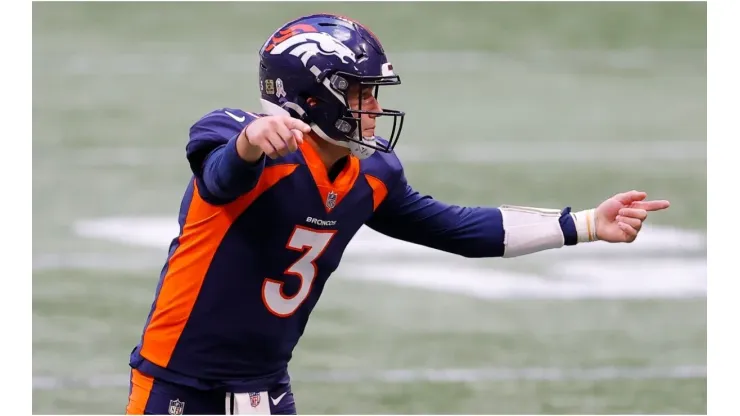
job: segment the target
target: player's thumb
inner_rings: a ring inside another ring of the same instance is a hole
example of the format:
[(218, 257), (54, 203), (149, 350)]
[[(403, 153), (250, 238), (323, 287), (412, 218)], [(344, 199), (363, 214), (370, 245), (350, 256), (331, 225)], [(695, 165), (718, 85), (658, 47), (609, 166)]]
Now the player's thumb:
[(309, 125), (302, 121), (298, 119), (294, 118), (291, 117), (286, 120), (286, 126), (291, 129), (299, 130), (303, 133), (308, 133), (311, 131), (311, 127)]

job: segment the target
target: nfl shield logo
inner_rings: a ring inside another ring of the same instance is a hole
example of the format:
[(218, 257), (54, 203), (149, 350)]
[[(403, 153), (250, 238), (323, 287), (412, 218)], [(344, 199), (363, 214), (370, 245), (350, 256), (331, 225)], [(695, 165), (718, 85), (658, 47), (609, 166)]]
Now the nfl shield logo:
[(261, 399), (260, 398), (260, 393), (249, 393), (250, 402), (251, 406), (256, 408), (260, 403)]
[(335, 207), (337, 198), (337, 193), (333, 191), (330, 191), (327, 196), (326, 200), (326, 204), (325, 202), (327, 208), (332, 209)]
[(171, 415), (183, 415), (184, 409), (184, 403), (183, 401), (179, 401), (179, 399), (174, 399), (176, 400), (170, 400), (169, 405), (168, 413)]

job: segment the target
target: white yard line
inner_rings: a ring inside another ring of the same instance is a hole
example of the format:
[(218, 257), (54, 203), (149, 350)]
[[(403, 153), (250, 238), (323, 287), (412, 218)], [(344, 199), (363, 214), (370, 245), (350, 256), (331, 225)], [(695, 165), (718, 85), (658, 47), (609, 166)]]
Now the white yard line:
[[(700, 232), (662, 227), (646, 226), (638, 241), (629, 245), (615, 245), (599, 243), (563, 248), (516, 259), (472, 260), (384, 236), (364, 226), (346, 248), (342, 265), (334, 278), (361, 280), (463, 295), (483, 299), (627, 299), (650, 298), (705, 298), (707, 293), (706, 235)], [(157, 248), (157, 253), (145, 251), (123, 255), (112, 253), (96, 253), (34, 256), (33, 270), (80, 269), (142, 271), (147, 278), (154, 278), (163, 266), (168, 245), (179, 229), (175, 217), (146, 217), (136, 218), (112, 217), (79, 221), (73, 229), (77, 235), (88, 238), (105, 240), (142, 248)]]
[[(592, 243), (534, 254), (528, 257), (540, 259), (549, 254), (560, 256), (583, 256), (604, 255), (615, 255), (638, 256), (642, 254), (649, 254), (694, 251), (700, 252), (706, 249), (706, 235), (702, 232), (691, 230), (684, 230), (672, 227), (663, 227), (646, 224), (635, 243), (618, 245), (601, 242)], [(166, 250), (172, 240), (178, 233), (179, 227), (176, 217), (162, 216), (164, 217), (110, 217), (82, 220), (74, 224), (74, 231), (78, 236), (127, 244), (132, 246), (153, 248)], [(460, 258), (454, 255), (385, 236), (367, 227), (362, 227), (354, 237), (348, 246), (345, 255), (369, 258), (373, 259), (378, 255), (387, 255), (433, 257), (441, 257), (445, 260)]]
[[(425, 382), (434, 383), (500, 382), (517, 381), (549, 382), (580, 381), (629, 380), (680, 379), (705, 378), (707, 371), (705, 365), (685, 365), (669, 367), (618, 367), (574, 368), (570, 369), (558, 368), (486, 368), (470, 369), (460, 368), (438, 369), (412, 369), (386, 370), (367, 372), (353, 371), (297, 372), (291, 376), (293, 383), (306, 382), (336, 384), (352, 382), (413, 383)], [(51, 391), (73, 389), (123, 388), (129, 385), (129, 377), (125, 374), (103, 374), (89, 377), (33, 376), (33, 391)]]

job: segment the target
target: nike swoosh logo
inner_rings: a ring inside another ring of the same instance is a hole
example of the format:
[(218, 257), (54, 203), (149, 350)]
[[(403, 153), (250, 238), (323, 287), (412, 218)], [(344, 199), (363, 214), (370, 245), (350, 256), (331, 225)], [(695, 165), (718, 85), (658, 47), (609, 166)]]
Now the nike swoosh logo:
[(244, 122), (246, 118), (246, 116), (243, 116), (239, 117), (232, 113), (228, 111), (225, 111), (225, 113), (235, 120), (241, 123), (242, 122)]
[(286, 394), (288, 392), (283, 392), (282, 394), (275, 398), (271, 398), (273, 405), (278, 405), (278, 404)]

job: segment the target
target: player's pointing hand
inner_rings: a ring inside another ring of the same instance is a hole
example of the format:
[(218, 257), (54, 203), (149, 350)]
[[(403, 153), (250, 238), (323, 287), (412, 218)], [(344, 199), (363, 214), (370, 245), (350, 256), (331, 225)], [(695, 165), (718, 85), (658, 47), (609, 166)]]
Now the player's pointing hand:
[(670, 206), (670, 202), (666, 200), (646, 200), (647, 193), (634, 190), (618, 194), (601, 203), (595, 210), (595, 218), (596, 234), (598, 239), (609, 242), (623, 242), (630, 243), (635, 240), (649, 212), (666, 209)]
[(266, 116), (258, 119), (249, 124), (243, 131), (239, 139), (242, 143), (238, 147), (240, 156), (247, 161), (257, 161), (263, 153), (273, 159), (287, 155), (297, 150), (303, 141), (303, 135), (311, 131), (310, 126), (302, 121), (288, 116)]

